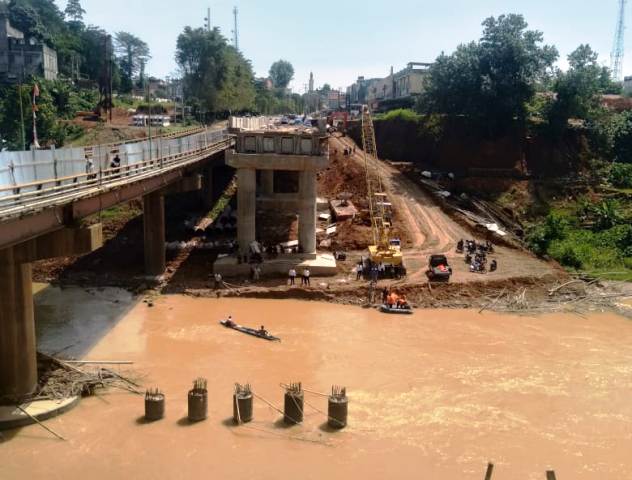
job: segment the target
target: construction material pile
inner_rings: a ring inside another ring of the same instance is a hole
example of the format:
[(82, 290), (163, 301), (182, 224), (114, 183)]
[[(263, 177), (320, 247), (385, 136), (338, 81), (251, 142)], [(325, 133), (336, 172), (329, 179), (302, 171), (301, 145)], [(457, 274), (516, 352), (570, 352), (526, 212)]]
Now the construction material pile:
[[(143, 393), (136, 388), (140, 386), (127, 375), (122, 374), (101, 366), (92, 364), (92, 369), (79, 368), (72, 364), (42, 353), (38, 353), (38, 370), (40, 374), (40, 379), (37, 391), (29, 400), (61, 399), (79, 395), (84, 396), (93, 396), (98, 389), (117, 388), (141, 395)], [(77, 363), (82, 366), (82, 361)]]

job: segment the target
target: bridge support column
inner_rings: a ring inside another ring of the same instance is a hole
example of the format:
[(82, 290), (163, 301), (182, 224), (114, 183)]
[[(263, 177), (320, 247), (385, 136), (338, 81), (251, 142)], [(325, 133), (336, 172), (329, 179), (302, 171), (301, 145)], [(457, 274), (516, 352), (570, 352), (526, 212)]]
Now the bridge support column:
[(165, 228), (164, 197), (162, 193), (158, 191), (143, 196), (144, 248), (145, 274), (152, 276), (159, 276), (163, 274), (166, 268), (165, 239)]
[(256, 239), (255, 217), (256, 211), (256, 173), (255, 169), (247, 168), (239, 168), (237, 172), (237, 233), (239, 249), (240, 253), (248, 253), (250, 244)]
[(0, 251), (0, 404), (3, 398), (9, 400), (18, 400), (34, 391), (37, 384), (36, 342), (31, 278), (31, 263), (21, 263), (14, 246)]
[(304, 253), (311, 254), (316, 253), (316, 172), (312, 170), (305, 170), (299, 172), (299, 226), (298, 230), (299, 238), (299, 243)]
[(274, 192), (274, 170), (261, 170), (261, 179), (262, 191), (263, 195), (268, 196), (272, 195)]
[(213, 166), (209, 165), (203, 169), (203, 188), (202, 193), (203, 197), (203, 201), (205, 208), (209, 209), (213, 208), (214, 204), (213, 176)]

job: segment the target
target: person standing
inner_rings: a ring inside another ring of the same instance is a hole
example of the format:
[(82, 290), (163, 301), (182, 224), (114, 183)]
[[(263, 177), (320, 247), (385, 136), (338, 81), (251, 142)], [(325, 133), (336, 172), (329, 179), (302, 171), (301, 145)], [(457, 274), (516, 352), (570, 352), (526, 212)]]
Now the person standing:
[(377, 265), (373, 265), (371, 269), (371, 279), (373, 282), (377, 282), (378, 278), (378, 267)]
[(112, 174), (115, 176), (119, 175), (121, 162), (119, 155), (117, 153), (114, 158), (112, 160), (110, 164), (110, 169), (112, 170)]
[(358, 263), (356, 266), (356, 279), (357, 281), (361, 280), (362, 276), (363, 268), (362, 263)]
[(96, 174), (94, 174), (94, 163), (92, 159), (88, 156), (86, 155), (86, 167), (87, 180), (91, 180), (95, 178), (96, 178)]
[(310, 272), (308, 268), (306, 268), (303, 270), (302, 279), (302, 284), (308, 286), (310, 286)]
[(295, 269), (293, 267), (289, 269), (288, 277), (289, 285), (292, 286), (296, 285), (295, 284), (295, 279), (297, 274)]

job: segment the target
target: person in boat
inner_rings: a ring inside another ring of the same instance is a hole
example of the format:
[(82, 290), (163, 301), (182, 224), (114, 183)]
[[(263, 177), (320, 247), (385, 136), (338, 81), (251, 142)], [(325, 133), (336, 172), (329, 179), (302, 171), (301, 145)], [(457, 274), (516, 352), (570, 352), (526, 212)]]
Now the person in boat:
[(397, 304), (399, 296), (394, 292), (391, 292), (388, 297), (387, 302), (388, 307), (391, 308), (395, 308)]
[(268, 336), (268, 332), (267, 331), (263, 325), (261, 325), (259, 330), (258, 331), (259, 334), (263, 336)]
[(457, 244), (456, 251), (460, 253), (461, 252), (463, 252), (464, 240), (462, 239), (460, 239)]
[(409, 308), (407, 300), (405, 295), (403, 295), (398, 299), (397, 304), (397, 308), (404, 309), (405, 309)]
[(231, 327), (231, 328), (236, 326), (235, 322), (232, 320), (232, 316), (229, 315), (225, 322), (225, 326), (227, 327)]
[(382, 291), (382, 302), (383, 304), (387, 304), (387, 301), (389, 293), (388, 289), (385, 286)]

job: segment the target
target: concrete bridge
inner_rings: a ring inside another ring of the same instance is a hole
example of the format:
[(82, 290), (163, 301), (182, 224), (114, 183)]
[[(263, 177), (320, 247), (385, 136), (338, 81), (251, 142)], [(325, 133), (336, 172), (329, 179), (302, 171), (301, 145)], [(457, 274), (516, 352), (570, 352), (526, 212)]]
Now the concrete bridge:
[[(223, 152), (234, 144), (234, 137), (224, 130), (197, 129), (141, 141), (78, 148), (21, 152), (1, 152), (0, 157), (0, 399), (18, 399), (34, 391), (37, 381), (36, 345), (31, 273), (31, 262), (47, 258), (87, 253), (102, 246), (102, 229), (100, 224), (84, 227), (78, 225), (81, 219), (107, 208), (139, 197), (143, 198), (145, 257), (145, 271), (150, 276), (160, 276), (165, 270), (165, 236), (164, 195), (200, 189), (210, 206), (213, 199), (213, 168), (224, 163)], [(111, 163), (117, 156), (121, 165), (113, 168)]]
[[(257, 238), (255, 224), (257, 205), (296, 212), (299, 217), (299, 244), (301, 255), (292, 255), (265, 264), (270, 272), (287, 271), (288, 266), (309, 268), (315, 274), (335, 271), (335, 261), (331, 255), (319, 257), (316, 253), (316, 173), (328, 165), (328, 144), (324, 129), (275, 129), (265, 117), (231, 118), (229, 125), (238, 135), (230, 135), (227, 130), (198, 129), (140, 141), (87, 147), (0, 153), (0, 403), (17, 401), (33, 392), (37, 384), (36, 344), (31, 273), (31, 263), (42, 259), (88, 253), (102, 246), (102, 225), (81, 226), (80, 220), (110, 207), (142, 197), (143, 207), (145, 273), (156, 278), (164, 273), (166, 265), (164, 195), (199, 190), (210, 209), (213, 203), (213, 168), (225, 164), (237, 169), (238, 243), (242, 254), (248, 253), (250, 246)], [(249, 268), (235, 257), (226, 257), (214, 266), (216, 273), (242, 273)], [(292, 192), (277, 192), (276, 183), (292, 187)], [(283, 182), (275, 182), (276, 174), (284, 174)]]

